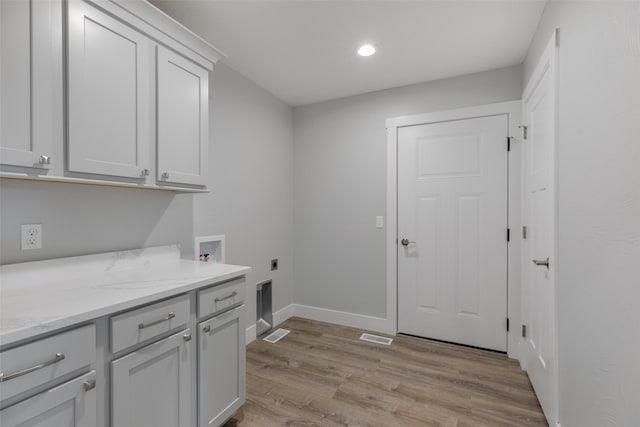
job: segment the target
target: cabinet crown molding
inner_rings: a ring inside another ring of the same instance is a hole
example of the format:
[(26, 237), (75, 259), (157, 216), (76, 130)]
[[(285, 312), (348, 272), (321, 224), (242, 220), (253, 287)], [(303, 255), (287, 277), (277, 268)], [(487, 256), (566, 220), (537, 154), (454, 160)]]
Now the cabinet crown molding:
[(184, 55), (210, 70), (220, 60), (227, 58), (226, 54), (148, 2), (143, 0), (84, 0), (132, 24), (146, 35)]

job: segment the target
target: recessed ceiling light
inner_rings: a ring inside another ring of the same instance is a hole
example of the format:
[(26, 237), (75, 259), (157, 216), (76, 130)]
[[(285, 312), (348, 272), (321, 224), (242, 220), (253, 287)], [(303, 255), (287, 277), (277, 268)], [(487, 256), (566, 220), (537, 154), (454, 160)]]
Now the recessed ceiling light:
[(365, 44), (361, 46), (360, 46), (358, 50), (357, 51), (358, 55), (365, 57), (371, 56), (372, 55), (376, 52), (376, 48), (373, 45), (369, 44)]

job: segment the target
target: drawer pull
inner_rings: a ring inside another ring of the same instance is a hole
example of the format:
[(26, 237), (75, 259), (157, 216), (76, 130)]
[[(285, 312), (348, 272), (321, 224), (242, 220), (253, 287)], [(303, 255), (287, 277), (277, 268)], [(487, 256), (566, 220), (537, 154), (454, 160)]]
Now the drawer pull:
[(85, 391), (89, 391), (96, 387), (96, 380), (94, 379), (86, 381), (83, 383), (83, 387)]
[(170, 312), (163, 318), (147, 322), (143, 322), (138, 325), (139, 329), (143, 329), (163, 322), (167, 321), (175, 317), (175, 313), (171, 312)]
[(11, 374), (5, 375), (4, 373), (0, 373), (0, 382), (8, 381), (9, 380), (28, 374), (59, 362), (66, 358), (63, 353), (56, 353), (55, 357), (48, 361), (20, 371)]
[(234, 291), (232, 293), (224, 297), (220, 298), (218, 297), (214, 299), (214, 302), (220, 302), (230, 298), (236, 297), (237, 293), (238, 292)]

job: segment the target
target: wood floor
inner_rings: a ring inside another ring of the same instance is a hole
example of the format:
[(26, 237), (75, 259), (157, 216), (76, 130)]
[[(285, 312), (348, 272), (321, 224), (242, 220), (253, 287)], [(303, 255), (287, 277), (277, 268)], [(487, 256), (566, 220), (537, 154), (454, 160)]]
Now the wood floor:
[(489, 426), (547, 426), (546, 421), (526, 375), (516, 362), (501, 354), (405, 336), (396, 336), (391, 347), (358, 340), (362, 330), (293, 318), (278, 326), (292, 331), (275, 345), (257, 339), (247, 347), (247, 400), (245, 406), (224, 427), (247, 426)]

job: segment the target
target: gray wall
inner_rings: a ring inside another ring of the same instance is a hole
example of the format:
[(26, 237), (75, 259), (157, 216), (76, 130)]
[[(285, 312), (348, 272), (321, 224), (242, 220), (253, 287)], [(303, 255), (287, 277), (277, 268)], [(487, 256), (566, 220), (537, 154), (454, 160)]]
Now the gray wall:
[(563, 427), (582, 426), (640, 426), (640, 344), (638, 328), (640, 319), (640, 3), (550, 1), (547, 6), (526, 60), (525, 75), (530, 75), (554, 28), (559, 28), (559, 251), (558, 255), (560, 422)]
[(385, 215), (386, 203), (386, 141), (385, 120), (391, 117), (437, 111), (520, 99), (522, 88), (522, 66), (508, 68), (449, 79), (414, 85), (300, 107), (294, 108), (294, 266), (294, 303), (378, 317), (386, 317), (385, 252), (385, 229), (375, 229), (375, 215)]
[[(5, 264), (80, 255), (143, 247), (176, 243), (187, 245), (191, 239), (193, 224), (193, 212), (191, 195), (176, 195), (170, 192), (108, 187), (88, 185), (36, 182), (1, 179), (0, 184), (0, 260)], [(43, 249), (20, 251), (20, 224), (41, 223), (43, 228)]]
[[(145, 190), (69, 184), (30, 182), (4, 179), (0, 181), (0, 261), (4, 264), (177, 243), (182, 245), (184, 255), (193, 253), (193, 235), (227, 234), (227, 262), (252, 266), (254, 270), (248, 278), (250, 284), (273, 277), (275, 310), (288, 305), (292, 299), (292, 109), (266, 92), (220, 63), (212, 73), (211, 102), (210, 193), (197, 195)], [(20, 224), (43, 223), (43, 250), (20, 251)], [(280, 269), (273, 274), (268, 270), (270, 259), (280, 258)], [(247, 322), (254, 322), (255, 305), (251, 298)]]
[[(210, 151), (210, 194), (194, 195), (195, 235), (226, 234), (226, 262), (251, 266), (254, 270), (248, 277), (249, 289), (255, 289), (250, 285), (273, 278), (273, 310), (278, 310), (292, 303), (293, 269), (293, 239), (292, 235), (293, 209), (293, 128), (291, 108), (232, 70), (224, 66), (216, 67), (212, 87), (213, 107), (211, 111), (213, 142)], [(248, 303), (248, 322), (255, 322), (255, 291)], [(271, 258), (279, 258), (279, 269), (273, 272), (269, 270)]]

